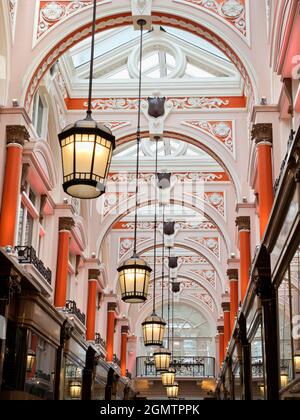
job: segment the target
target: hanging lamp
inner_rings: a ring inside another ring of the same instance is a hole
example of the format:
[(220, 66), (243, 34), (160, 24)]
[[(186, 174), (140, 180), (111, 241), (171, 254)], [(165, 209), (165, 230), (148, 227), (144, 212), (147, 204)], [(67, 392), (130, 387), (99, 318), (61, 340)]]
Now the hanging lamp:
[[(156, 249), (157, 227), (157, 189), (155, 183), (155, 204), (154, 227), (154, 267), (153, 290), (153, 311), (150, 317), (147, 317), (142, 324), (144, 341), (144, 346), (163, 346), (163, 341), (166, 323), (162, 317), (157, 316), (156, 311), (155, 305), (156, 295)], [(155, 138), (156, 142), (155, 165), (155, 180), (157, 176), (158, 160), (158, 144), (159, 138)]]
[(143, 259), (138, 256), (137, 251), (137, 228), (138, 206), (138, 199), (139, 185), (138, 187), (139, 169), (140, 138), (141, 124), (141, 98), (142, 76), (142, 60), (143, 38), (143, 28), (147, 21), (140, 19), (138, 23), (140, 27), (140, 61), (139, 84), (138, 115), (137, 138), (137, 153), (136, 176), (136, 194), (135, 213), (134, 236), (134, 249), (133, 256), (120, 265), (118, 269), (119, 277), (119, 283), (121, 292), (122, 300), (127, 303), (132, 303), (134, 304), (141, 303), (147, 300), (148, 293), (150, 282), (150, 275), (152, 270)]
[(178, 396), (179, 390), (179, 386), (177, 382), (174, 382), (173, 386), (167, 387), (166, 389), (168, 398), (171, 399), (176, 399)]
[(96, 28), (96, 14), (97, 0), (94, 0), (93, 13), (92, 36), (90, 69), (89, 82), (89, 87), (88, 108), (86, 118), (67, 126), (63, 130), (58, 136), (60, 144), (62, 156), (63, 176), (63, 189), (70, 196), (81, 199), (93, 199), (98, 197), (105, 192), (105, 186), (111, 162), (113, 150), (115, 149), (115, 138), (109, 128), (99, 124), (92, 118), (92, 93), (93, 79), (95, 38)]
[[(158, 372), (167, 372), (169, 369), (170, 365), (171, 353), (168, 348), (162, 347), (157, 350), (153, 353), (156, 370)], [(165, 279), (164, 270), (164, 259), (165, 253), (164, 255), (165, 247), (164, 234), (165, 212), (165, 207), (166, 206), (162, 205), (163, 211), (162, 210), (163, 216), (163, 226), (162, 239), (163, 237), (162, 244), (162, 289), (161, 293), (162, 299), (161, 314), (161, 318), (164, 319), (164, 277)]]
[[(162, 385), (165, 387), (169, 387), (174, 385), (176, 375), (176, 371), (173, 367), (169, 367), (168, 371), (163, 372), (161, 373)], [(168, 279), (168, 328), (167, 347), (170, 348), (170, 278), (171, 280), (170, 273), (170, 267), (168, 263), (169, 268)], [(163, 228), (164, 234), (166, 234), (166, 224), (165, 222)], [(171, 248), (170, 246), (169, 249), (169, 257), (170, 259)]]

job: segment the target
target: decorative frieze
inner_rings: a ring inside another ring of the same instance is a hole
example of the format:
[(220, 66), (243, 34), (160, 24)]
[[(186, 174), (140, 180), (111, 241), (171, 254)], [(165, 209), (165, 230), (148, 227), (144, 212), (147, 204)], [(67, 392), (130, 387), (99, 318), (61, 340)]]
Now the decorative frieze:
[[(212, 222), (206, 220), (201, 222), (195, 221), (196, 222), (190, 221), (177, 221), (175, 224), (175, 231), (185, 230), (190, 231), (206, 231), (217, 230), (216, 225)], [(134, 222), (119, 221), (115, 223), (113, 227), (114, 230), (134, 230)], [(143, 222), (138, 222), (137, 229), (139, 231), (152, 231), (154, 228), (154, 222), (141, 221)], [(160, 229), (160, 225), (159, 223), (158, 229)]]
[(235, 153), (235, 147), (233, 131), (233, 121), (226, 120), (222, 121), (195, 120), (188, 120), (183, 122), (180, 124), (190, 127), (194, 128), (202, 132), (211, 136), (216, 140), (220, 142), (233, 154)]
[[(38, 39), (52, 28), (64, 20), (71, 15), (87, 7), (92, 5), (93, 0), (67, 0), (61, 1), (45, 0), (40, 0), (39, 15), (38, 25), (36, 37)], [(97, 4), (98, 3), (107, 3), (111, 1), (105, 0), (98, 0)]]
[(221, 19), (231, 26), (233, 26), (242, 36), (247, 36), (247, 11), (246, 4), (245, 0), (174, 0), (178, 2), (189, 4), (195, 7), (199, 7), (217, 15)]
[(25, 142), (30, 140), (30, 136), (28, 131), (25, 126), (19, 125), (8, 125), (6, 127), (7, 145), (12, 144), (18, 144), (22, 146), (24, 146)]

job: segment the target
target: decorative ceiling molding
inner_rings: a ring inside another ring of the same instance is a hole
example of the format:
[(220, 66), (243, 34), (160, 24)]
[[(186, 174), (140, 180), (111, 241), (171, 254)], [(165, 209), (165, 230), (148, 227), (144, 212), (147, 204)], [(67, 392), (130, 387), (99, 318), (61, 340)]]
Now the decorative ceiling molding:
[(246, 4), (246, 0), (173, 0), (176, 2), (190, 5), (194, 7), (202, 9), (218, 16), (222, 20), (232, 27), (236, 29), (243, 37), (247, 37), (247, 20), (249, 19)]
[[(217, 46), (232, 62), (235, 65), (245, 81), (245, 93), (250, 96), (253, 103), (254, 97), (257, 96), (253, 89), (252, 82), (247, 69), (237, 53), (220, 37), (208, 29), (203, 27), (189, 19), (175, 17), (171, 14), (163, 12), (153, 12), (153, 23), (157, 25), (170, 25), (177, 28), (189, 31), (201, 37)], [(59, 40), (57, 44), (46, 54), (37, 66), (33, 75), (25, 88), (23, 101), (25, 109), (29, 111), (36, 90), (45, 74), (59, 58), (63, 54), (69, 49), (80, 41), (88, 37), (92, 31), (90, 23), (76, 29), (70, 34), (66, 35), (65, 38)], [(117, 15), (103, 18), (98, 20), (96, 30), (99, 32), (108, 29), (125, 25), (130, 25), (132, 22), (132, 17), (130, 13), (124, 13)]]
[[(209, 183), (214, 182), (229, 182), (230, 180), (228, 174), (225, 172), (179, 172), (177, 173), (172, 173), (172, 179), (178, 182), (191, 182), (196, 180), (205, 182)], [(122, 183), (127, 184), (135, 181), (136, 174), (132, 172), (119, 172), (117, 173), (110, 173), (107, 182), (115, 183)], [(144, 183), (149, 184), (153, 183), (155, 177), (153, 173), (139, 173), (139, 179)]]
[[(177, 221), (174, 228), (180, 231), (212, 231), (210, 230), (216, 231), (217, 227), (213, 223), (209, 221), (197, 222), (193, 222)], [(134, 222), (120, 221), (113, 226), (113, 230), (132, 230), (133, 232), (134, 226)], [(154, 222), (142, 221), (144, 222), (138, 222), (138, 231), (153, 231), (154, 226)]]
[(205, 237), (201, 236), (203, 237), (187, 237), (186, 240), (188, 241), (192, 241), (196, 242), (200, 244), (211, 252), (218, 258), (220, 259), (220, 241), (219, 237)]
[(208, 282), (215, 290), (216, 288), (216, 283), (217, 275), (216, 271), (212, 268), (211, 269), (189, 270), (194, 274), (195, 274), (200, 277), (200, 278), (206, 282)]
[(216, 140), (220, 142), (235, 156), (235, 139), (233, 127), (234, 127), (234, 121), (225, 120), (223, 121), (194, 120), (187, 120), (181, 122), (182, 125), (194, 128), (200, 131), (210, 135)]
[(204, 195), (204, 200), (213, 207), (225, 218), (225, 192), (205, 192)]
[[(38, 18), (38, 23), (36, 32), (35, 36), (37, 40), (47, 33), (51, 29), (72, 15), (79, 12), (83, 9), (87, 7), (92, 5), (93, 0), (66, 0), (62, 1), (44, 0), (40, 0)], [(97, 3), (105, 4), (110, 2), (113, 0), (98, 0)]]
[[(121, 237), (123, 238), (119, 238), (119, 251), (118, 256), (119, 254), (119, 260), (133, 247), (134, 243), (134, 238), (132, 237), (125, 237), (127, 238)], [(138, 237), (137, 240), (137, 245), (139, 245), (148, 240), (149, 240), (149, 237)]]
[[(166, 99), (172, 103), (173, 111), (200, 110), (237, 109), (245, 108), (247, 104), (247, 99), (243, 96), (235, 96), (231, 97), (170, 97)], [(104, 111), (136, 111), (138, 108), (138, 98), (100, 98), (92, 100), (92, 106), (93, 110)], [(66, 106), (68, 110), (76, 110), (87, 109), (88, 104), (85, 98), (66, 98), (65, 100)]]

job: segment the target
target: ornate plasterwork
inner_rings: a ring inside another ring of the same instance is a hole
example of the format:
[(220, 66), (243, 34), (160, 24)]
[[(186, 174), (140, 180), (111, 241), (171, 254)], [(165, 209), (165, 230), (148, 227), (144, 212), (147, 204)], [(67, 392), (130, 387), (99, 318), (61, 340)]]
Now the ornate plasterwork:
[(218, 121), (196, 120), (188, 120), (180, 123), (183, 125), (194, 128), (202, 132), (207, 133), (212, 136), (215, 140), (219, 141), (235, 156), (235, 145), (233, 129), (233, 121), (223, 120), (225, 121)]
[[(152, 17), (154, 25), (170, 25), (185, 30), (187, 30), (211, 42), (227, 55), (227, 56), (237, 68), (245, 81), (245, 91), (246, 95), (251, 97), (253, 102), (254, 92), (250, 77), (243, 63), (233, 49), (214, 33), (207, 29), (202, 27), (198, 24), (184, 18), (175, 18), (171, 15), (164, 13), (158, 13), (154, 12)], [(74, 45), (91, 34), (91, 25), (86, 25), (81, 28), (68, 35), (51, 49), (51, 50), (42, 60), (37, 67), (29, 83), (25, 93), (24, 104), (26, 110), (29, 111), (35, 92), (41, 80), (48, 69), (56, 62), (59, 57)], [(96, 28), (97, 32), (103, 30), (108, 29), (122, 25), (130, 25), (132, 21), (132, 16), (127, 13), (123, 15), (114, 16), (109, 19), (105, 18), (98, 21)]]
[[(213, 182), (225, 182), (229, 181), (228, 175), (224, 172), (179, 172), (177, 173), (172, 173), (172, 179), (181, 182), (190, 182), (194, 181)], [(108, 182), (116, 183), (117, 182), (126, 184), (135, 181), (136, 174), (131, 172), (121, 172), (117, 173), (110, 173), (108, 177)], [(145, 184), (151, 184), (154, 180), (154, 175), (150, 173), (139, 173), (139, 179)]]
[(230, 25), (237, 29), (243, 36), (247, 36), (247, 23), (246, 4), (245, 0), (175, 0), (176, 2), (185, 3), (204, 9), (214, 14), (217, 14), (221, 19), (226, 21)]
[[(183, 256), (178, 258), (178, 265), (182, 264), (187, 265), (187, 264), (192, 265), (203, 264), (207, 264), (207, 260), (203, 257), (199, 256)], [(148, 264), (153, 265), (154, 259), (152, 256), (143, 256), (143, 258)], [(162, 264), (162, 257), (157, 257), (156, 262), (157, 260), (157, 264)]]
[(220, 241), (218, 237), (187, 237), (186, 240), (189, 241), (193, 241), (198, 243), (211, 252), (217, 257), (220, 258)]
[(122, 193), (111, 193), (107, 192), (104, 196), (102, 204), (102, 215), (105, 216), (122, 203), (125, 203), (128, 199), (134, 195), (134, 193), (130, 193), (126, 192)]
[(131, 125), (131, 123), (127, 121), (107, 121), (103, 123), (105, 124), (104, 125), (110, 129), (111, 131), (115, 131), (117, 130), (125, 127)]
[[(94, 2), (91, 0), (68, 0), (60, 1), (46, 0), (48, 1), (40, 0), (39, 10), (38, 25), (36, 35), (36, 39), (38, 39), (56, 25), (67, 18), (69, 16), (91, 5)], [(108, 3), (108, 0), (98, 0), (97, 4), (98, 3)]]
[[(175, 225), (175, 230), (190, 231), (206, 231), (217, 230), (217, 227), (211, 221), (193, 222), (177, 221)], [(134, 222), (119, 221), (114, 225), (113, 229), (118, 230), (134, 230)], [(154, 227), (154, 222), (142, 221), (144, 222), (138, 222), (138, 231), (152, 231)]]
[(198, 276), (203, 280), (206, 282), (208, 282), (215, 290), (216, 288), (216, 280), (217, 276), (216, 272), (212, 267), (211, 269), (191, 270), (191, 272), (192, 272)]
[(225, 217), (225, 193), (223, 192), (205, 192), (204, 195), (204, 200), (210, 204), (213, 207), (224, 217)]
[[(128, 238), (128, 237), (124, 238), (119, 238), (119, 259), (120, 259), (133, 247), (134, 243), (134, 238), (132, 237)], [(141, 237), (137, 238), (137, 245), (139, 245), (145, 241), (146, 241), (150, 238), (144, 237)]]
[[(173, 110), (177, 111), (196, 110), (206, 110), (227, 108), (234, 107), (230, 97), (226, 98), (211, 97), (177, 97), (175, 98), (167, 98), (168, 102), (172, 103)], [(134, 98), (100, 98), (92, 100), (92, 108), (95, 110), (107, 111), (116, 110), (136, 111), (138, 108), (138, 99)], [(88, 102), (84, 100), (76, 99), (74, 101), (71, 100), (67, 101), (67, 107), (69, 101), (69, 109), (72, 102), (73, 102), (79, 106), (81, 101), (84, 109), (88, 107)], [(243, 102), (243, 98), (241, 98), (241, 106)]]

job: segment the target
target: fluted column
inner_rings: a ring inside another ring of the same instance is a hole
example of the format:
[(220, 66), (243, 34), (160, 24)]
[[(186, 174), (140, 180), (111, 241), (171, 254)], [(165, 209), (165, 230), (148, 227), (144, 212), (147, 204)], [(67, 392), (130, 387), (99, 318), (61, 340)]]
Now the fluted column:
[(107, 311), (108, 309), (107, 318), (107, 329), (106, 342), (107, 358), (107, 362), (113, 362), (114, 352), (114, 340), (115, 320), (115, 311), (117, 304), (114, 302), (109, 302), (108, 304)]
[(121, 349), (120, 353), (121, 357), (120, 356), (121, 368), (121, 374), (122, 376), (126, 376), (127, 364), (127, 338), (129, 327), (127, 326), (122, 326), (121, 329)]
[(261, 240), (263, 237), (268, 223), (274, 200), (273, 183), (273, 173), (272, 150), (273, 135), (272, 128), (272, 124), (254, 124), (252, 132), (252, 138), (254, 139), (257, 146), (258, 172), (258, 183), (259, 205), (260, 231)]
[(230, 325), (231, 331), (232, 333), (234, 327), (235, 321), (238, 311), (238, 270), (234, 269), (228, 269), (227, 273), (230, 285)]
[(88, 297), (87, 308), (86, 331), (86, 339), (89, 341), (94, 341), (95, 337), (95, 331), (96, 311), (97, 289), (98, 278), (100, 274), (100, 271), (96, 269), (90, 269), (88, 272), (89, 281), (88, 282)]
[(64, 217), (59, 219), (59, 237), (58, 244), (57, 267), (56, 275), (55, 294), (54, 305), (61, 308), (66, 306), (66, 298), (68, 275), (69, 251), (70, 240), (71, 234), (71, 230), (74, 225), (74, 221), (72, 218)]
[(250, 217), (246, 216), (240, 216), (242, 217), (237, 217), (236, 222), (237, 227), (238, 225), (239, 235), (240, 259), (240, 290), (241, 302), (243, 302), (245, 297), (248, 286), (249, 278), (249, 271), (251, 264), (250, 238)]
[(22, 158), (24, 143), (29, 140), (29, 134), (26, 128), (20, 125), (12, 125), (6, 127), (7, 143), (7, 149), (5, 165), (3, 188), (0, 218), (0, 246), (3, 247), (9, 245), (13, 246), (17, 245), (15, 239), (16, 225), (20, 191), (22, 172)]

